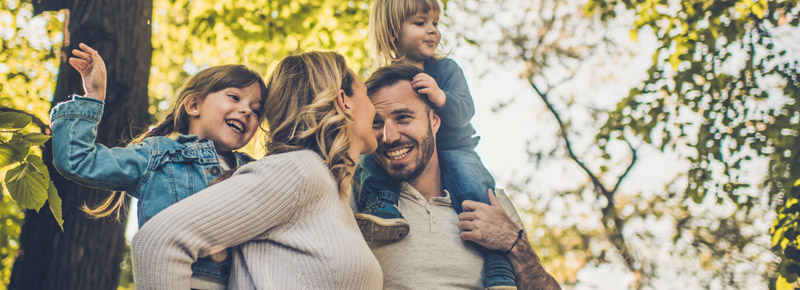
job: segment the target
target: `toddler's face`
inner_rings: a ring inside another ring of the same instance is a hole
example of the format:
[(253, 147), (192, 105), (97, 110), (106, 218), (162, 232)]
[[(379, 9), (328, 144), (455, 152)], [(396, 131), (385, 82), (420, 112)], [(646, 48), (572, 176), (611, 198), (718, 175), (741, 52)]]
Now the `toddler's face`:
[(394, 40), (401, 55), (405, 55), (410, 60), (416, 62), (422, 62), (432, 57), (438, 46), (441, 38), (438, 28), (439, 16), (439, 11), (430, 11), (427, 13), (418, 13), (407, 18), (401, 26), (401, 31), (399, 37)]
[(186, 106), (187, 113), (190, 117), (189, 134), (193, 134), (201, 138), (205, 138), (214, 142), (215, 147), (218, 152), (226, 152), (242, 148), (252, 139), (258, 127), (261, 104), (261, 92), (258, 84), (254, 83), (244, 88), (229, 87), (209, 94), (202, 100), (194, 104)]

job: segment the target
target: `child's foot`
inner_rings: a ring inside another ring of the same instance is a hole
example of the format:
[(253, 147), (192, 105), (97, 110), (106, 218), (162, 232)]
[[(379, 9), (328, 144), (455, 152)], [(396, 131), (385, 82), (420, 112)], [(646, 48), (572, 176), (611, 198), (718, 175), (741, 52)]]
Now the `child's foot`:
[(387, 202), (381, 200), (377, 200), (366, 205), (364, 209), (359, 213), (354, 214), (358, 225), (366, 241), (392, 241), (401, 239), (407, 235), (409, 231), (409, 224), (400, 213), (396, 206)]
[(506, 256), (496, 251), (491, 251), (484, 254), (483, 281), (487, 290), (516, 290), (515, 277), (512, 267)]

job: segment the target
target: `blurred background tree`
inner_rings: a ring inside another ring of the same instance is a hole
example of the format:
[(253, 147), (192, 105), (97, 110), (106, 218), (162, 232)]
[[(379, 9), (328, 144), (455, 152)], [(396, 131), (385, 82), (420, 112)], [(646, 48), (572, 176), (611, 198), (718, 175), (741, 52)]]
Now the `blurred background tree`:
[[(458, 1), (447, 13), (471, 19), (475, 25), (453, 27), (461, 44), (481, 47), (472, 62), (490, 58), (508, 69), (513, 67), (530, 86), (528, 92), (513, 92), (494, 108), (505, 113), (525, 95), (542, 101), (533, 114), (539, 124), (528, 144), (529, 161), (539, 172), (530, 172), (511, 182), (532, 203), (529, 207), (540, 223), (535, 223), (532, 240), (553, 256), (546, 259), (558, 267), (559, 280), (580, 287), (609, 287), (578, 277), (600, 267), (631, 275), (623, 286), (633, 288), (654, 288), (687, 283), (708, 288), (737, 288), (747, 285), (794, 288), (797, 275), (797, 215), (800, 204), (786, 210), (786, 199), (793, 181), (797, 179), (793, 152), (800, 115), (797, 111), (799, 51), (796, 46), (800, 8), (795, 1), (579, 1), (550, 0), (528, 1), (505, 0), (486, 3), (479, 1)], [(781, 260), (780, 267), (770, 250), (769, 230), (775, 217), (774, 209), (783, 214), (773, 230), (775, 252)], [(623, 70), (637, 70), (631, 63), (650, 63), (650, 68), (637, 75)], [(613, 82), (616, 92), (603, 88)], [(556, 144), (547, 136), (561, 136)], [(660, 183), (644, 185), (646, 178)], [(618, 90), (627, 85), (628, 92)]]

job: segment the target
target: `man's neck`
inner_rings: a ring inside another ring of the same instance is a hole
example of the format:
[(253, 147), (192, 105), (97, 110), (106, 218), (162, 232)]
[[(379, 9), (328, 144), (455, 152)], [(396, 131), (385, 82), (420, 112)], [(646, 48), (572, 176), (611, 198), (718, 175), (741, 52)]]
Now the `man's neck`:
[(433, 198), (444, 196), (443, 189), (442, 191), (441, 173), (438, 160), (438, 152), (435, 151), (424, 171), (419, 176), (413, 180), (409, 180), (408, 183), (412, 186), (424, 197), (429, 201)]

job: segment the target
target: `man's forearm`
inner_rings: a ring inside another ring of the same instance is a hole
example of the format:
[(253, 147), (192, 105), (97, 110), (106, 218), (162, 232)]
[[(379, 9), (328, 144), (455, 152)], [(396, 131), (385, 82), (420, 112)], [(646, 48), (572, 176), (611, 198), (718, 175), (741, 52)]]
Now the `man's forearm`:
[(550, 274), (548, 274), (542, 266), (539, 258), (533, 250), (527, 237), (527, 234), (524, 233), (520, 241), (514, 246), (513, 250), (509, 253), (508, 257), (515, 270), (517, 286), (520, 289), (561, 289), (560, 286)]

